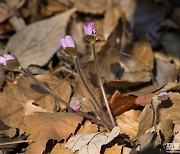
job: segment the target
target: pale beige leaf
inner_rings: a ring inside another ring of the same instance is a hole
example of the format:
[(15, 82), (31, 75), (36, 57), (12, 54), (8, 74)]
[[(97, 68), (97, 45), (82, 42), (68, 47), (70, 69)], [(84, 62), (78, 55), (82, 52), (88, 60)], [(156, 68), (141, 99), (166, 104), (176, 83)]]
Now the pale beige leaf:
[(23, 67), (26, 68), (31, 65), (35, 65), (42, 66), (46, 64), (57, 50), (59, 49), (59, 38), (64, 36), (65, 35), (65, 31), (69, 18), (75, 11), (75, 9), (70, 9), (70, 10), (66, 12), (56, 16), (49, 19), (48, 19), (34, 23), (26, 27), (11, 37), (7, 45), (7, 49), (13, 52), (17, 57)]
[(25, 119), (26, 129), (26, 133), (28, 136), (29, 134), (28, 139), (33, 140), (33, 144), (32, 142), (27, 149), (26, 153), (29, 154), (33, 154), (31, 153), (38, 154), (43, 154), (41, 153), (45, 150), (46, 144), (46, 142), (50, 139), (57, 140), (59, 141), (63, 139), (67, 139), (70, 135), (74, 133), (79, 123), (81, 123), (81, 122), (83, 118), (80, 116), (74, 113), (49, 113), (44, 112), (40, 113), (34, 113), (34, 115), (26, 116)]
[(99, 133), (83, 134), (79, 134), (73, 137), (67, 142), (66, 147), (74, 152), (78, 150), (79, 150), (79, 154), (83, 154), (96, 153), (96, 154), (100, 153), (101, 147), (103, 145), (107, 144), (113, 140), (113, 139), (119, 135), (120, 131), (119, 127), (114, 127), (112, 131), (109, 133)]

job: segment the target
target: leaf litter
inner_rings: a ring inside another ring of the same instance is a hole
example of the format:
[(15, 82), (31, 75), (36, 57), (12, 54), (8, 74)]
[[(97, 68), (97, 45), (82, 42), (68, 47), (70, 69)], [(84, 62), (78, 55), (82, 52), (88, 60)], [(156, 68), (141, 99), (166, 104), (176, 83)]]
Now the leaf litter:
[[(179, 143), (179, 94), (180, 90), (179, 85), (179, 66), (180, 62), (179, 45), (179, 9), (175, 1), (148, 1), (120, 0), (96, 1), (92, 0), (88, 1), (88, 6), (86, 0), (69, 1), (55, 0), (44, 3), (40, 1), (22, 1), (18, 0), (13, 2), (7, 0), (0, 3), (0, 11), (3, 10), (0, 19), (1, 24), (0, 29), (0, 53), (14, 52), (24, 69), (30, 67), (30, 71), (34, 73), (34, 77), (39, 80), (46, 86), (50, 88), (68, 104), (72, 97), (77, 97), (84, 100), (81, 112), (85, 113), (96, 118), (93, 106), (88, 99), (91, 98), (75, 69), (74, 63), (70, 57), (59, 54), (59, 38), (69, 34), (75, 39), (78, 52), (79, 61), (88, 85), (103, 109), (103, 112), (106, 112), (101, 91), (99, 87), (98, 78), (94, 68), (94, 62), (91, 53), (91, 48), (84, 37), (83, 30), (83, 25), (90, 21), (94, 22), (97, 29), (97, 40), (95, 46), (97, 54), (97, 58), (100, 68), (100, 73), (115, 121), (116, 120), (117, 125), (113, 130), (108, 132), (101, 124), (96, 121), (90, 121), (73, 112), (65, 105), (55, 99), (43, 89), (29, 78), (22, 73), (7, 71), (0, 67), (0, 84), (1, 88), (0, 97), (0, 132), (1, 134), (0, 143), (5, 144), (11, 142), (12, 146), (0, 146), (0, 152), (29, 153), (45, 153), (49, 150), (52, 153), (82, 153), (86, 152), (93, 153), (127, 153), (160, 152), (161, 149), (165, 151), (168, 144), (172, 144)], [(158, 121), (156, 132), (153, 122), (154, 118), (151, 103), (159, 91), (167, 91), (170, 99), (164, 100), (156, 100), (153, 102), (156, 112)], [(58, 112), (54, 110), (58, 101), (60, 105)], [(119, 142), (116, 138), (123, 140), (125, 142)], [(115, 134), (111, 133), (116, 129)], [(71, 151), (64, 147), (66, 147), (73, 150)], [(52, 145), (48, 142), (52, 140)], [(96, 120), (100, 120), (98, 116)]]

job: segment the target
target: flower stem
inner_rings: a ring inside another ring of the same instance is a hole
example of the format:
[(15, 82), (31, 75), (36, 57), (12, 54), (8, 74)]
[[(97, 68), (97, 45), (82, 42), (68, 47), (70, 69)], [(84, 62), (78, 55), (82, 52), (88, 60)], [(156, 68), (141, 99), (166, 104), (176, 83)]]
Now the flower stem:
[[(90, 95), (92, 99), (91, 103), (93, 107), (94, 108), (97, 115), (100, 119), (104, 125), (104, 126), (110, 130), (112, 130), (113, 127), (109, 125), (108, 124), (109, 119), (108, 118), (106, 114), (104, 112), (99, 104), (99, 103), (90, 89), (85, 80), (82, 74), (82, 72), (77, 58), (74, 59), (77, 70), (84, 85)], [(105, 117), (105, 121), (104, 119)]]
[(156, 132), (157, 132), (157, 113), (155, 107), (153, 103), (153, 98), (150, 103), (151, 109), (152, 107), (153, 116), (152, 125), (153, 125)]
[[(53, 92), (50, 88), (46, 86), (34, 77), (29, 71), (30, 70), (26, 70), (22, 69), (21, 70), (22, 73), (27, 75), (27, 76), (31, 77), (32, 80), (41, 87), (48, 93), (52, 96), (57, 100), (59, 101), (72, 111), (74, 112), (74, 110), (69, 106), (69, 103), (64, 100)], [(91, 120), (102, 126), (104, 126), (102, 122), (96, 118), (86, 113), (82, 112), (78, 111), (80, 112), (75, 112), (76, 113), (81, 116)], [(59, 107), (59, 103), (54, 104), (56, 105), (56, 109), (57, 109), (61, 108)]]
[(116, 124), (111, 111), (108, 100), (107, 99), (104, 88), (102, 82), (102, 78), (101, 80), (99, 65), (98, 64), (96, 55), (95, 50), (95, 43), (93, 43), (92, 46), (92, 52), (94, 59), (94, 63), (97, 74), (98, 79), (99, 81), (100, 87), (103, 97), (107, 110), (111, 121), (113, 125), (113, 127), (116, 127)]

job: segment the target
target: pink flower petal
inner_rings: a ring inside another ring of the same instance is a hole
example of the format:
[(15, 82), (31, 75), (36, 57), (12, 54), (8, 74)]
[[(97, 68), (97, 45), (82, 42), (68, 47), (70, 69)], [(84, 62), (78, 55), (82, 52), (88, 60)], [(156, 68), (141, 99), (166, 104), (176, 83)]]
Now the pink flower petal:
[(89, 26), (90, 26), (92, 30), (96, 28), (94, 28), (94, 23), (92, 22), (90, 22), (86, 25)]
[(5, 54), (2, 56), (4, 56), (6, 60), (11, 60), (16, 58), (11, 54)]
[(4, 65), (5, 67), (6, 63), (6, 58), (2, 56), (0, 56), (0, 64)]
[(67, 47), (73, 47), (74, 48), (75, 47), (75, 43), (71, 36), (69, 35), (68, 34), (65, 38), (65, 40)]
[(60, 46), (63, 50), (64, 49), (67, 47), (66, 42), (64, 38), (60, 38)]

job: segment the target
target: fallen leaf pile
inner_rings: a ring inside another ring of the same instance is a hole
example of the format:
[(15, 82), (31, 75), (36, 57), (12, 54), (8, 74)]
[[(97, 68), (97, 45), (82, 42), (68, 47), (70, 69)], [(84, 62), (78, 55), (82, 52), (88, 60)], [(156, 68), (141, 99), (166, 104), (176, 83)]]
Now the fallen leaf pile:
[[(142, 153), (166, 153), (168, 149), (168, 145), (173, 145), (176, 153), (180, 151), (175, 145), (179, 147), (180, 141), (180, 64), (180, 24), (179, 20), (180, 16), (180, 5), (178, 1), (172, 0), (88, 0), (40, 0), (36, 1), (20, 0), (2, 0), (0, 3), (0, 56), (5, 53), (13, 53), (17, 58), (23, 68), (30, 71), (35, 79), (33, 80), (21, 71), (13, 70), (7, 70), (7, 68), (0, 65), (0, 153), (16, 153), (39, 154), (45, 153), (60, 154), (68, 154), (77, 153), (84, 154), (88, 153), (92, 154), (97, 153), (113, 154)], [(71, 57), (63, 54), (60, 49), (59, 39), (68, 35), (72, 36), (76, 44), (78, 61), (86, 81), (104, 113), (108, 114), (103, 98), (95, 67), (90, 45), (84, 36), (83, 29), (83, 24), (93, 21), (97, 32), (97, 39), (95, 45), (97, 60), (99, 64), (100, 74), (106, 94), (116, 125), (111, 131), (106, 128), (99, 122), (99, 118), (96, 114), (90, 100), (91, 96), (84, 86), (80, 76), (77, 71), (75, 64)], [(79, 98), (75, 100), (83, 100), (82, 107), (79, 112), (74, 112), (69, 105), (71, 98)], [(166, 92), (168, 96), (167, 100), (160, 99), (156, 96), (161, 92)], [(42, 85), (52, 90), (54, 94), (41, 87)], [(42, 84), (37, 84), (36, 79)], [(155, 126), (154, 118), (157, 118)]]

